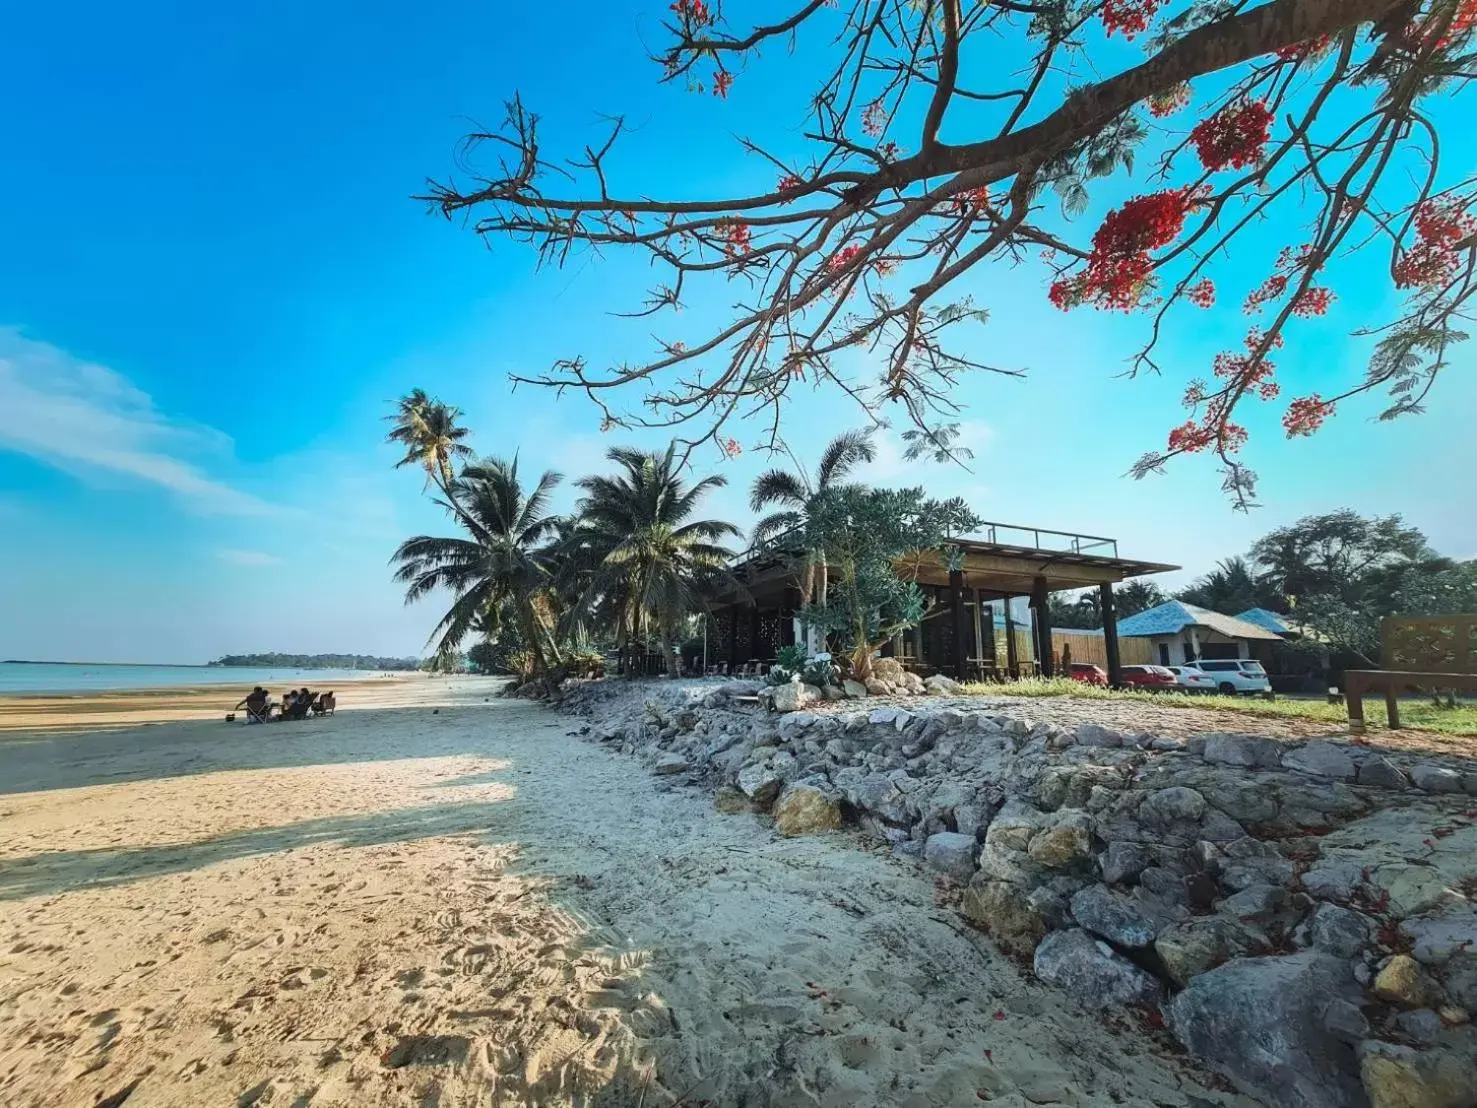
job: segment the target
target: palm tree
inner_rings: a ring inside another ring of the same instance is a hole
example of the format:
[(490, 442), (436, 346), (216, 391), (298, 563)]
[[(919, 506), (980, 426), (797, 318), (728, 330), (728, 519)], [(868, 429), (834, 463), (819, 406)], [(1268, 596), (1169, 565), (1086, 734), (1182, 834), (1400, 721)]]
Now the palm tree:
[[(773, 539), (788, 531), (805, 527), (816, 497), (840, 483), (857, 465), (875, 460), (876, 450), (870, 430), (844, 432), (832, 440), (823, 451), (813, 478), (796, 459), (796, 472), (773, 469), (759, 475), (751, 485), (750, 506), (756, 513), (772, 505), (781, 506), (779, 510), (760, 520), (754, 527), (753, 538), (756, 543)], [(824, 551), (806, 549), (798, 582), (802, 608), (814, 601), (824, 606), (829, 586), (828, 573)]]
[(974, 452), (958, 441), (961, 435), (961, 429), (958, 423), (940, 425), (932, 429), (914, 428), (903, 432), (901, 437), (907, 445), (904, 454), (906, 460), (913, 461), (927, 457), (938, 463), (953, 462), (961, 464), (974, 458)]
[(1276, 603), (1276, 593), (1243, 557), (1235, 556), (1220, 561), (1214, 569), (1176, 594), (1179, 600), (1213, 610), (1233, 615), (1249, 609)]
[(547, 512), (550, 493), (562, 478), (556, 472), (544, 472), (530, 493), (523, 492), (516, 461), (489, 458), (468, 466), (448, 483), (448, 500), (461, 506), (456, 515), (468, 532), (465, 537), (416, 536), (403, 543), (392, 557), (396, 579), (407, 584), (406, 603), (415, 602), (441, 586), (453, 595), (452, 605), (430, 636), (437, 656), (453, 653), (470, 630), (485, 628), (504, 604), (511, 610), (533, 655), (534, 674), (541, 677), (549, 666), (551, 650), (558, 658), (539, 599), (552, 577), (548, 543), (558, 520)]
[(416, 389), (396, 402), (396, 411), (387, 417), (394, 425), (386, 440), (404, 446), (405, 454), (396, 464), (396, 468), (417, 464), (426, 472), (426, 485), (435, 484), (454, 513), (461, 514), (454, 490), (456, 460), (472, 456), (473, 451), (462, 441), (470, 432), (459, 424), (461, 410), (431, 398), (421, 389)]
[(587, 610), (602, 602), (614, 608), (618, 640), (623, 647), (632, 636), (657, 634), (662, 643), (669, 673), (675, 677), (681, 672), (673, 649), (676, 633), (685, 616), (706, 609), (705, 590), (724, 576), (732, 553), (719, 542), (740, 533), (732, 524), (716, 520), (692, 519), (701, 498), (727, 481), (714, 475), (689, 485), (681, 478), (674, 444), (661, 454), (622, 448), (611, 449), (607, 456), (619, 468), (615, 476), (590, 476), (577, 482), (585, 494), (578, 506), (577, 540), (584, 549), (583, 557), (592, 568), (580, 609)]

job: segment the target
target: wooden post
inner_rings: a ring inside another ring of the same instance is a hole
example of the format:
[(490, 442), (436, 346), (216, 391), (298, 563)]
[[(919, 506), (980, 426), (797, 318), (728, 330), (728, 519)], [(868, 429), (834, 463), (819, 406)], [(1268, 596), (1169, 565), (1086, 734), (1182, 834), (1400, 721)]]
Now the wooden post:
[(1011, 604), (1012, 597), (1007, 594), (1003, 600), (1004, 606), (1006, 642), (1006, 661), (1007, 671), (1011, 678), (1015, 679), (1019, 677), (1019, 664), (1014, 622)]
[(1103, 623), (1104, 641), (1110, 687), (1117, 688), (1122, 685), (1122, 672), (1113, 589), (1111, 582), (1105, 582), (1100, 585), (1100, 607)]
[(727, 666), (727, 673), (736, 674), (739, 663), (737, 656), (739, 606), (735, 604), (729, 607), (729, 623), (730, 621)]
[(760, 610), (756, 601), (750, 611), (750, 625), (749, 646), (750, 658), (745, 661), (755, 661), (762, 660), (759, 651), (759, 640), (761, 621)]
[(955, 669), (955, 679), (962, 682), (967, 680), (967, 630), (964, 598), (963, 571), (951, 570), (949, 576), (950, 593), (952, 613), (953, 649), (953, 661)]
[[(984, 650), (983, 620), (981, 591), (977, 586), (971, 589), (973, 599), (973, 618), (974, 646), (973, 657), (979, 659), (982, 668), (986, 656)], [(984, 679), (984, 673), (980, 672), (979, 677)], [(993, 664), (994, 660), (992, 655), (989, 660)]]
[(1043, 576), (1038, 576), (1033, 580), (1031, 603), (1034, 610), (1033, 624), (1036, 630), (1036, 640), (1038, 669), (1042, 676), (1049, 678), (1053, 676), (1053, 652), (1046, 580)]

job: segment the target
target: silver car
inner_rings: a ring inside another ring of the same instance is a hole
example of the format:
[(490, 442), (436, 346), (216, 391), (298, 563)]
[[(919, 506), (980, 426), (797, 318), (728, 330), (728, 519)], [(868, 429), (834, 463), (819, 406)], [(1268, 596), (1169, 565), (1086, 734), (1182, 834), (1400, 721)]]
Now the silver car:
[(1250, 694), (1262, 694), (1270, 692), (1271, 686), (1266, 672), (1258, 661), (1248, 659), (1228, 660), (1203, 660), (1182, 667), (1187, 670), (1195, 670), (1210, 678), (1219, 692), (1229, 695)]

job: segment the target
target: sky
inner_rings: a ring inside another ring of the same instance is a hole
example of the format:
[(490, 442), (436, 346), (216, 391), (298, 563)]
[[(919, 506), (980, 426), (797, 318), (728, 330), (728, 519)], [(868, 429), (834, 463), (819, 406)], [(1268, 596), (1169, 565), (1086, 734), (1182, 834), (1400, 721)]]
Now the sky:
[[(482, 240), (410, 198), (453, 170), (455, 142), (472, 126), (495, 124), (514, 90), (543, 118), (549, 150), (600, 139), (602, 113), (625, 112), (635, 130), (614, 167), (631, 190), (695, 195), (768, 186), (774, 174), (741, 155), (735, 138), (755, 127), (792, 146), (802, 121), (807, 68), (776, 57), (739, 79), (727, 100), (657, 84), (646, 46), (659, 41), (664, 4), (624, 0), (563, 5), (557, 34), (537, 5), (444, 3), (428, 18), (388, 2), (81, 3), (16, 9), (0, 42), (0, 95), (16, 108), (0, 118), (7, 168), (0, 185), (0, 658), (193, 663), (249, 651), (418, 654), (440, 614), (433, 601), (406, 608), (387, 563), (402, 538), (449, 527), (384, 438), (391, 401), (417, 386), (463, 409), (476, 449), (575, 477), (598, 469), (610, 445), (660, 446), (660, 435), (600, 434), (597, 413), (582, 399), (507, 382), (579, 353), (608, 365), (719, 319), (732, 294), (716, 287), (674, 324), (615, 319), (649, 277), (639, 262), (607, 256), (540, 271), (527, 248)], [(1023, 379), (976, 374), (958, 387), (970, 469), (905, 462), (895, 428), (863, 478), (965, 496), (983, 518), (1116, 537), (1124, 555), (1185, 566), (1165, 583), (1182, 583), (1281, 523), (1336, 507), (1404, 515), (1448, 555), (1477, 557), (1473, 353), (1461, 349), (1424, 417), (1377, 424), (1378, 398), (1350, 405), (1312, 439), (1282, 439), (1274, 407), (1254, 414), (1246, 461), (1261, 474), (1261, 507), (1247, 516), (1231, 510), (1210, 460), (1191, 457), (1142, 482), (1123, 474), (1183, 416), (1177, 397), (1246, 326), (1234, 305), (1178, 326), (1164, 347), (1166, 378), (1122, 376), (1143, 320), (1052, 309), (1039, 271), (994, 268), (970, 275), (966, 288), (992, 315), (963, 342), (984, 361), (1030, 371)], [(1332, 390), (1369, 352), (1347, 333), (1393, 302), (1378, 280), (1357, 275), (1339, 291), (1348, 310), (1303, 328), (1282, 353), (1280, 374), (1289, 395)], [(797, 395), (784, 424), (797, 454), (812, 459), (827, 437), (866, 419), (844, 396)], [(746, 485), (770, 461), (751, 449), (737, 459), (697, 458), (730, 482), (709, 503), (710, 514), (747, 524)], [(575, 501), (567, 482), (556, 506)]]

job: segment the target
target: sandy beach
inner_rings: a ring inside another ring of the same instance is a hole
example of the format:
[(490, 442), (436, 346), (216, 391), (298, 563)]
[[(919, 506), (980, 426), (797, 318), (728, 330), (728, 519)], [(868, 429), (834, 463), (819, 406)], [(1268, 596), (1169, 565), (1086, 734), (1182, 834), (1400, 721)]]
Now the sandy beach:
[(0, 740), (0, 1103), (11, 1105), (718, 1105), (1191, 1105), (1252, 1103), (1214, 1090), (1144, 1031), (1088, 1012), (1032, 981), (936, 900), (936, 888), (915, 868), (863, 850), (849, 833), (781, 840), (760, 816), (717, 814), (709, 794), (648, 773), (638, 762), (569, 736), (569, 722), (534, 704), (484, 699), (495, 683), (472, 679), (418, 687), (413, 706), (365, 708), (303, 723), (246, 728), (213, 719), (94, 733), (17, 732)]

